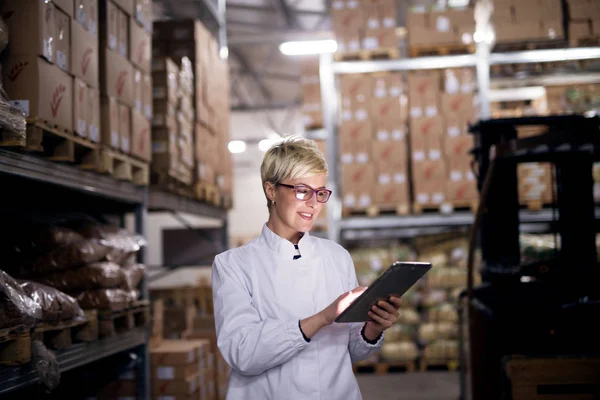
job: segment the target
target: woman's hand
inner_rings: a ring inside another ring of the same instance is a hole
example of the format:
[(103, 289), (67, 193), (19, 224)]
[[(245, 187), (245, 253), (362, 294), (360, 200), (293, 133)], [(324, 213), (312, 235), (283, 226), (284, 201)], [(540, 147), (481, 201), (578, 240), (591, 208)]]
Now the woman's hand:
[(326, 308), (319, 313), (322, 317), (325, 325), (329, 325), (334, 322), (336, 317), (340, 315), (349, 305), (367, 289), (366, 287), (358, 287), (354, 289), (341, 295), (333, 302)]
[(375, 305), (372, 308), (368, 315), (372, 320), (367, 323), (365, 329), (365, 336), (370, 340), (374, 340), (384, 331), (393, 325), (397, 320), (399, 315), (398, 311), (403, 301), (398, 297), (393, 296), (387, 301), (380, 301)]

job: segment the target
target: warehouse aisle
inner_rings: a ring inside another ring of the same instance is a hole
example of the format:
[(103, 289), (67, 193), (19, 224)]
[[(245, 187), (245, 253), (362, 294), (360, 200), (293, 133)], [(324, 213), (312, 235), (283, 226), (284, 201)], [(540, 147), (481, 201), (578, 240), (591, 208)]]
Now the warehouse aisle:
[(379, 376), (372, 374), (359, 374), (357, 377), (363, 396), (363, 400), (457, 400), (459, 396), (459, 377), (458, 372), (433, 372), (404, 374), (400, 373)]

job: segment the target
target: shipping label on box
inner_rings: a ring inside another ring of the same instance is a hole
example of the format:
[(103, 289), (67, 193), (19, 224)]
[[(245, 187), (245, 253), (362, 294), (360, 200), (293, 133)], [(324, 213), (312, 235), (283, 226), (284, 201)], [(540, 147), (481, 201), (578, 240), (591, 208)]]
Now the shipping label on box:
[(39, 55), (45, 58), (51, 62), (55, 61), (55, 41), (54, 37), (56, 28), (55, 20), (55, 8), (53, 2), (39, 1), (6, 0), (0, 3), (0, 10), (7, 25), (10, 37), (6, 51), (12, 56), (17, 55)]
[(131, 123), (130, 108), (123, 105), (119, 105), (119, 126), (120, 146), (121, 150), (126, 153), (130, 153), (131, 149)]
[(408, 128), (406, 122), (402, 122), (390, 120), (377, 120), (376, 123), (375, 136), (375, 140), (382, 141), (405, 141), (407, 137)]
[(101, 81), (102, 85), (102, 93), (116, 98), (124, 104), (130, 107), (134, 107), (133, 94), (133, 81), (134, 77), (132, 65), (125, 58), (114, 52), (109, 50), (103, 50), (103, 57)]
[(415, 179), (413, 183), (414, 188), (415, 200), (416, 203), (424, 206), (431, 205), (440, 205), (446, 201), (446, 180), (417, 180)]
[(382, 76), (377, 76), (373, 77), (373, 96), (376, 98), (393, 97), (397, 98), (406, 93), (406, 86), (403, 79), (403, 75), (400, 73), (392, 73)]
[(562, 23), (562, 20), (543, 20), (541, 25), (542, 33), (542, 37), (549, 40), (562, 39), (564, 38), (564, 31)]
[(88, 98), (86, 115), (87, 119), (87, 137), (91, 140), (96, 143), (100, 143), (101, 139), (100, 130), (100, 116), (101, 112), (100, 103), (100, 97), (99, 90), (95, 88), (89, 87), (87, 88)]
[(143, 112), (143, 104), (142, 93), (143, 89), (142, 74), (139, 70), (134, 68), (134, 109), (139, 112)]
[(153, 108), (152, 76), (148, 74), (142, 74), (142, 98), (143, 112), (146, 118), (150, 120), (152, 118)]
[(59, 68), (36, 55), (17, 57), (11, 57), (11, 61), (3, 65), (3, 84), (11, 104), (19, 108), (29, 117), (37, 117), (68, 131), (73, 132), (73, 78)]
[(106, 1), (105, 6), (100, 8), (100, 18), (101, 22), (99, 26), (101, 38), (101, 46), (117, 52), (119, 51), (119, 41), (118, 37), (119, 27), (119, 11), (115, 4), (111, 1)]
[(118, 45), (118, 51), (121, 56), (125, 58), (129, 58), (129, 27), (130, 23), (129, 18), (122, 10), (117, 11), (118, 29), (117, 35)]
[(98, 20), (99, 16), (98, 9), (98, 0), (85, 0), (86, 18), (85, 28), (91, 35), (97, 38), (98, 34)]
[(87, 137), (87, 124), (88, 118), (87, 114), (88, 108), (88, 91), (86, 83), (77, 78), (74, 78), (74, 83), (73, 87), (74, 91), (73, 96), (73, 118), (74, 116), (73, 124), (75, 133), (83, 137)]
[(55, 57), (55, 64), (67, 73), (71, 73), (71, 33), (70, 20), (69, 15), (56, 8), (54, 17), (55, 25), (54, 39)]
[(72, 74), (83, 80), (89, 85), (96, 88), (99, 86), (99, 56), (97, 39), (88, 32), (80, 25), (73, 21), (71, 22), (72, 42)]
[(397, 39), (395, 31), (395, 28), (377, 28), (375, 29), (367, 29), (364, 34), (364, 37), (362, 41), (363, 46), (362, 47), (367, 50), (384, 49), (397, 49)]
[(78, 23), (82, 26), (85, 26), (87, 19), (86, 13), (85, 0), (74, 0), (74, 10), (75, 16), (74, 21)]
[(120, 149), (121, 141), (119, 131), (119, 106), (117, 100), (111, 97), (103, 97), (101, 100), (101, 105), (102, 125), (101, 123), (102, 140), (103, 144), (111, 147), (115, 149)]
[(133, 109), (131, 110), (132, 127), (132, 139), (131, 150), (132, 154), (146, 161), (150, 161), (152, 152), (151, 145), (151, 132), (150, 123), (143, 114)]
[(152, 38), (146, 31), (135, 23), (129, 23), (130, 31), (130, 60), (144, 72), (149, 74), (151, 71), (152, 53), (151, 49), (152, 45)]

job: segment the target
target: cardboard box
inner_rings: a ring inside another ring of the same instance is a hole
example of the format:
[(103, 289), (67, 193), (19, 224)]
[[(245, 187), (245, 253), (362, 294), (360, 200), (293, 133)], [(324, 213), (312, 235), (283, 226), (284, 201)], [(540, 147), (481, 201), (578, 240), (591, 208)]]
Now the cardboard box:
[(98, 20), (99, 16), (98, 7), (98, 0), (85, 0), (84, 5), (86, 9), (86, 20), (85, 27), (88, 32), (97, 39), (98, 33)]
[(368, 75), (343, 75), (340, 79), (341, 96), (350, 100), (352, 106), (366, 103), (371, 98), (373, 90), (373, 79)]
[(375, 140), (384, 141), (390, 140), (399, 141), (406, 141), (408, 136), (407, 134), (408, 130), (407, 122), (398, 123), (397, 121), (381, 120), (376, 122), (375, 133)]
[(56, 8), (60, 9), (60, 10), (71, 18), (75, 17), (74, 16), (74, 0), (53, 0), (53, 2)]
[(124, 105), (118, 104), (119, 120), (119, 130), (120, 144), (120, 148), (123, 152), (127, 154), (131, 152), (131, 138), (132, 134), (130, 108)]
[(408, 120), (408, 114), (406, 114), (406, 108), (401, 108), (400, 98), (386, 97), (384, 98), (377, 98), (371, 99), (371, 116), (374, 121), (378, 121), (378, 123), (383, 123), (384, 120), (387, 123), (400, 125)]
[(370, 121), (368, 119), (363, 121), (350, 121), (344, 122), (340, 125), (339, 129), (338, 134), (340, 145), (345, 142), (372, 141), (373, 137), (373, 129)]
[(99, 26), (100, 30), (100, 40), (102, 48), (107, 48), (116, 52), (119, 52), (119, 10), (111, 0), (105, 2), (105, 6), (100, 8), (100, 20), (101, 22)]
[(373, 77), (373, 95), (375, 98), (394, 97), (398, 98), (399, 97), (407, 92), (407, 86), (404, 81), (402, 73), (391, 73), (386, 75), (376, 76)]
[(427, 142), (427, 147), (433, 146), (444, 134), (444, 119), (440, 116), (435, 117), (410, 119), (410, 125), (411, 147), (413, 144), (413, 137), (417, 141), (419, 140), (415, 138), (422, 138)]
[(112, 97), (102, 97), (101, 102), (101, 110), (102, 122), (101, 126), (102, 138), (102, 143), (107, 146), (111, 147), (115, 149), (120, 149), (121, 143), (119, 129), (119, 106), (117, 100)]
[(72, 66), (71, 70), (73, 75), (81, 79), (94, 88), (99, 88), (99, 62), (98, 43), (97, 39), (88, 32), (80, 25), (72, 20), (71, 24), (72, 40)]
[(152, 37), (144, 29), (135, 23), (129, 23), (130, 55), (130, 60), (145, 73), (150, 73), (152, 68)]
[(67, 73), (71, 73), (71, 35), (70, 18), (67, 14), (56, 8), (54, 18), (55, 25), (54, 40), (55, 57), (54, 57), (56, 65)]
[(381, 206), (388, 206), (395, 205), (408, 204), (409, 202), (408, 183), (400, 184), (396, 183), (384, 184), (383, 185), (378, 183), (375, 187), (374, 204)]
[(569, 40), (570, 46), (574, 47), (578, 47), (580, 39), (588, 39), (593, 36), (592, 29), (592, 24), (587, 20), (585, 21), (569, 21)]
[(12, 56), (10, 62), (3, 64), (3, 84), (9, 99), (11, 99), (10, 103), (22, 109), (28, 117), (38, 117), (52, 125), (56, 125), (68, 131), (73, 131), (73, 79), (67, 74), (54, 65), (35, 55), (27, 56)]
[(112, 0), (120, 9), (123, 12), (128, 16), (133, 16), (134, 14), (134, 0)]
[[(96, 143), (100, 143), (101, 139), (100, 129), (101, 125), (100, 118), (101, 113), (100, 100), (100, 94), (98, 89), (90, 87), (89, 86), (87, 91), (88, 95), (88, 105), (86, 113), (87, 121), (87, 137), (91, 140)], [(109, 123), (109, 121), (105, 119), (105, 123)]]
[(437, 160), (425, 160), (418, 162), (413, 162), (412, 167), (412, 171), (414, 181), (429, 180), (441, 180), (446, 179), (447, 175), (446, 166), (442, 158)]
[[(152, 392), (153, 396), (162, 396), (162, 398), (167, 397), (172, 400), (173, 396), (182, 395), (190, 395), (198, 392), (200, 388), (200, 375), (195, 375), (181, 380), (162, 381), (158, 380), (153, 381), (152, 388)], [(204, 382), (203, 376), (201, 381)]]
[(475, 114), (473, 104), (473, 95), (469, 93), (463, 93), (451, 94), (443, 93), (441, 99), (442, 114), (445, 116), (458, 116), (462, 121), (469, 122), (474, 122)]
[(135, 0), (134, 5), (134, 18), (146, 31), (151, 32), (152, 30), (152, 0)]
[(469, 160), (473, 157), (469, 153), (474, 147), (474, 138), (470, 135), (461, 135), (457, 136), (446, 136), (444, 139), (444, 144), (445, 148), (444, 154), (449, 158), (465, 158)]
[(420, 180), (414, 179), (413, 183), (415, 202), (416, 203), (422, 206), (436, 205), (437, 206), (447, 201), (446, 196), (446, 180)]
[(75, 21), (80, 24), (80, 25), (85, 26), (87, 19), (86, 13), (85, 0), (74, 0), (74, 21)]
[(132, 114), (132, 138), (131, 153), (145, 161), (150, 161), (152, 157), (152, 148), (151, 150), (152, 143), (150, 122), (145, 117), (142, 113), (132, 109), (131, 116)]
[(55, 41), (54, 37), (56, 28), (55, 20), (55, 8), (53, 3), (49, 2), (34, 0), (6, 0), (0, 3), (0, 11), (7, 26), (10, 33), (8, 45), (4, 52), (12, 58), (12, 56), (39, 55), (54, 63), (55, 57)]
[(153, 92), (152, 79), (151, 75), (147, 74), (142, 74), (142, 97), (143, 111), (146, 118), (150, 120), (152, 119), (153, 109)]
[(117, 13), (118, 29), (117, 35), (119, 54), (125, 58), (128, 58), (130, 53), (129, 44), (130, 44), (129, 37), (129, 27), (130, 23), (129, 18), (123, 11), (119, 10)]
[(88, 91), (86, 83), (75, 77), (73, 87), (74, 91), (73, 96), (73, 124), (75, 133), (83, 137), (87, 137), (87, 124), (88, 118), (87, 114), (88, 110)]
[(393, 141), (377, 141), (373, 142), (372, 151), (372, 159), (379, 163), (385, 163), (391, 166), (406, 166), (408, 155), (407, 144), (403, 141)]
[(541, 34), (542, 38), (551, 40), (560, 39), (564, 39), (564, 33), (563, 24), (561, 20), (554, 20), (551, 19), (547, 20), (543, 20), (541, 23)]
[(455, 203), (475, 201), (478, 199), (479, 195), (476, 184), (476, 180), (459, 179), (461, 180), (450, 180), (446, 182), (446, 195), (447, 201)]
[(104, 49), (101, 54), (101, 92), (106, 95), (117, 98), (122, 103), (130, 107), (134, 107), (133, 94), (133, 84), (134, 74), (132, 65), (125, 58), (110, 50)]
[(362, 48), (367, 50), (382, 49), (397, 49), (398, 45), (396, 36), (395, 27), (390, 28), (386, 28), (368, 29), (365, 32), (364, 37), (362, 41)]
[(173, 40), (178, 41), (189, 40), (202, 43), (202, 45), (206, 47), (210, 33), (199, 20), (191, 19), (180, 19), (176, 20), (168, 20), (156, 21), (153, 25), (154, 37), (160, 40), (172, 41)]
[(375, 182), (375, 172), (373, 164), (349, 164), (342, 166), (342, 192), (344, 196), (344, 206), (352, 208), (366, 208), (373, 202), (372, 191)]
[(138, 69), (134, 68), (134, 106), (133, 108), (139, 112), (143, 112), (143, 99), (142, 101), (143, 94), (143, 90), (142, 73)]

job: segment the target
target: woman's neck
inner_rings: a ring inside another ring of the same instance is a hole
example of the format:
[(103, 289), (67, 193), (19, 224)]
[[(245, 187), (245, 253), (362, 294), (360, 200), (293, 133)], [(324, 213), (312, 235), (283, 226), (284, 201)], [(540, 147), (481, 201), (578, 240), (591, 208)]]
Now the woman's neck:
[(303, 235), (301, 232), (298, 232), (286, 225), (282, 221), (278, 221), (274, 218), (270, 217), (266, 224), (269, 229), (274, 233), (282, 238), (287, 240), (291, 242), (292, 244), (296, 245), (299, 241)]

